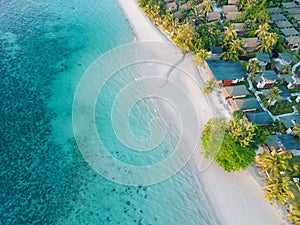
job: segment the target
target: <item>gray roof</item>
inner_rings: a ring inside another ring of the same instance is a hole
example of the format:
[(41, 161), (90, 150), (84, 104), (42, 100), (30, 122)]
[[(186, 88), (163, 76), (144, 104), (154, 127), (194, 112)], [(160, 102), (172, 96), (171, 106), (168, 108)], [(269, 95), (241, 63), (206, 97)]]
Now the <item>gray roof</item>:
[(251, 98), (246, 98), (238, 99), (234, 99), (234, 101), (240, 110), (245, 110), (260, 109), (261, 107), (257, 100), (255, 100), (257, 99), (253, 97)]
[(293, 15), (293, 17), (296, 21), (300, 21), (300, 14), (297, 14)]
[(240, 79), (244, 77), (246, 77), (246, 73), (243, 69), (241, 65), (237, 62), (227, 61), (221, 60), (217, 60), (207, 59), (206, 61), (210, 70), (211, 70), (213, 77), (217, 80), (231, 80)]
[(256, 56), (257, 60), (264, 62), (270, 63), (271, 62), (270, 57), (268, 54), (258, 53), (256, 53)]
[(276, 26), (279, 28), (291, 28), (294, 26), (288, 21), (275, 21)]
[(285, 38), (288, 43), (294, 45), (292, 44), (296, 44), (300, 45), (300, 37), (298, 36), (290, 36), (292, 37), (287, 37)]
[(240, 17), (242, 13), (240, 12), (228, 12), (226, 15), (226, 19), (230, 21), (233, 21), (234, 19), (239, 17), (239, 15)]
[(295, 81), (292, 74), (282, 74), (281, 77), (285, 82), (289, 83), (293, 83)]
[(210, 12), (212, 13), (208, 13), (207, 16), (207, 22), (210, 22), (219, 20), (221, 17), (220, 12)]
[(273, 81), (278, 79), (278, 77), (275, 72), (274, 70), (264, 70), (263, 72), (263, 76), (264, 76), (266, 80)]
[(256, 48), (258, 45), (258, 38), (254, 37), (252, 38), (243, 38), (243, 40), (245, 44), (245, 46), (243, 47), (248, 48)]
[(230, 86), (224, 87), (222, 88), (226, 90), (226, 91), (230, 98), (231, 97), (239, 96), (243, 96), (246, 95), (244, 96), (250, 95), (250, 93), (245, 85), (236, 85), (234, 86)]
[(251, 122), (254, 124), (263, 125), (270, 125), (274, 122), (273, 121), (271, 117), (267, 112), (263, 111), (264, 112), (251, 112), (245, 113), (246, 118)]
[(279, 56), (282, 60), (287, 61), (294, 61), (294, 60), (293, 56), (289, 53), (278, 53)]
[(271, 15), (271, 20), (275, 22), (276, 21), (287, 21), (287, 18), (282, 14), (275, 14)]
[(296, 4), (293, 2), (284, 2), (282, 3), (281, 3), (283, 7), (287, 8), (285, 9), (293, 8), (297, 8), (298, 7), (297, 4)]
[(234, 23), (234, 30), (238, 31), (236, 32), (241, 32), (245, 31), (245, 24), (243, 23)]
[(300, 8), (290, 8), (292, 9), (287, 9), (287, 11), (293, 15), (295, 15), (300, 14)]
[(278, 7), (272, 7), (274, 8), (270, 8), (266, 9), (271, 13), (269, 14), (277, 14), (281, 13), (281, 9)]
[(299, 32), (294, 28), (282, 28), (284, 29), (280, 29), (281, 33), (285, 36), (298, 36), (299, 34)]
[(300, 115), (298, 114), (294, 115), (286, 116), (279, 117), (280, 120), (283, 124), (286, 129), (291, 128), (293, 128), (295, 126), (293, 122), (291, 121), (295, 121), (296, 123), (300, 123)]

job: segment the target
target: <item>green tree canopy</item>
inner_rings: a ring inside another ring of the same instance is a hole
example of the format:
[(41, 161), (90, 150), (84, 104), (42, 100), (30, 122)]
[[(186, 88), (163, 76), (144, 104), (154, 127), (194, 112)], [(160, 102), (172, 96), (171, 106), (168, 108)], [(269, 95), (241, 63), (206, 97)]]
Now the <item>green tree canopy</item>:
[[(201, 138), (203, 150), (203, 153), (206, 158), (214, 159), (224, 170), (228, 172), (233, 171), (238, 171), (241, 169), (246, 169), (254, 160), (256, 154), (255, 152), (257, 145), (263, 143), (267, 137), (263, 130), (259, 127), (250, 123), (244, 119), (236, 118), (231, 119), (233, 120), (227, 121), (222, 118), (211, 118), (207, 123), (204, 128), (202, 132)], [(242, 141), (241, 139), (245, 140), (247, 141)]]

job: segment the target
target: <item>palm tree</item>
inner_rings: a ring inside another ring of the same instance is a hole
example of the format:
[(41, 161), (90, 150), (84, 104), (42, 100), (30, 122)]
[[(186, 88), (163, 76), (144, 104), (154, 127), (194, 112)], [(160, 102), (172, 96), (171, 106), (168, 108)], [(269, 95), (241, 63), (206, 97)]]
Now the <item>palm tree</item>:
[(292, 223), (293, 224), (298, 225), (296, 224), (300, 224), (300, 207), (299, 203), (295, 202), (293, 202), (293, 204), (290, 208), (290, 212), (287, 216), (288, 218)]
[(292, 158), (292, 154), (286, 154), (285, 152), (277, 153), (277, 152), (274, 147), (273, 149), (272, 147), (271, 152), (267, 149), (263, 154), (259, 154), (256, 162), (257, 166), (261, 168), (262, 172), (266, 173), (269, 177), (275, 177), (279, 178), (280, 176), (280, 172), (283, 171), (291, 170), (292, 169), (290, 164), (288, 160)]
[(265, 34), (267, 35), (265, 36), (260, 40), (259, 41), (260, 43), (257, 49), (260, 51), (258, 52), (266, 53), (270, 54), (272, 52), (273, 46), (277, 43), (278, 37), (276, 33), (267, 33), (269, 34)]
[(257, 33), (257, 37), (260, 39), (263, 39), (268, 33), (269, 35), (268, 29), (269, 31), (269, 24), (267, 23), (265, 23), (261, 25), (260, 24), (258, 28), (255, 32), (256, 35)]
[(195, 25), (197, 25), (201, 23), (204, 23), (205, 21), (205, 15), (202, 9), (197, 5), (195, 5), (189, 13), (189, 17), (195, 22)]
[(162, 17), (162, 29), (163, 29), (171, 33), (171, 35), (173, 34), (177, 26), (178, 22), (178, 21), (175, 17), (172, 11), (173, 10), (167, 10), (165, 14)]
[(232, 40), (229, 44), (229, 50), (235, 52), (237, 52), (239, 54), (244, 54), (246, 53), (244, 49), (244, 45), (245, 45), (244, 41), (243, 41), (240, 39), (234, 39), (236, 40)]
[(246, 66), (247, 73), (248, 71), (250, 74), (250, 78), (253, 79), (253, 78), (256, 73), (261, 71), (261, 70), (260, 66), (256, 60), (249, 60)]
[(237, 56), (236, 52), (226, 51), (222, 53), (221, 56), (223, 60), (234, 61), (238, 60), (237, 59)]
[(236, 38), (237, 34), (237, 33), (234, 29), (234, 24), (230, 24), (229, 26), (225, 26), (224, 38), (224, 42), (228, 42), (231, 41)]
[(193, 47), (193, 43), (196, 36), (195, 28), (187, 21), (184, 21), (186, 22), (178, 26), (174, 33), (171, 37), (176, 45), (184, 52), (190, 51)]
[(214, 10), (211, 8), (213, 8), (215, 4), (215, 1), (213, 0), (203, 0), (202, 4), (203, 10), (203, 11), (205, 14), (206, 15)]
[(268, 178), (266, 184), (263, 188), (264, 189), (265, 189), (266, 194), (264, 198), (269, 202), (273, 202), (275, 207), (277, 206), (277, 202), (279, 202), (283, 205), (285, 206), (287, 202), (288, 198), (290, 200), (294, 200), (295, 198), (294, 194), (293, 194), (289, 188), (289, 185), (293, 184), (289, 178), (290, 177), (282, 177), (278, 179), (271, 177), (272, 178)]
[(207, 51), (208, 50), (202, 49), (201, 49), (197, 51), (194, 56), (194, 60), (193, 60), (195, 64), (201, 66), (205, 60), (205, 59), (209, 57), (209, 55)]
[(274, 87), (268, 91), (265, 96), (268, 100), (268, 107), (275, 104), (279, 97), (280, 97), (280, 93), (282, 92), (278, 87)]
[(300, 139), (300, 124), (298, 123), (297, 122), (293, 129), (293, 133), (294, 135), (299, 137)]

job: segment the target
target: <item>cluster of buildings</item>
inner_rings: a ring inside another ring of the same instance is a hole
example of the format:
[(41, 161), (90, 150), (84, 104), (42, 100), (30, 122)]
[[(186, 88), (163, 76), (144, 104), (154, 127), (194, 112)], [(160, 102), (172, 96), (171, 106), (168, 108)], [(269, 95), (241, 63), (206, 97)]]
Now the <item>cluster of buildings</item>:
[[(294, 2), (288, 2), (284, 3), (281, 3), (282, 7), (270, 8), (267, 10), (270, 12), (271, 16), (271, 22), (279, 29), (281, 34), (283, 35), (285, 39), (285, 43), (287, 47), (291, 48), (291, 50), (295, 50), (299, 49), (300, 45), (300, 37), (299, 33), (300, 23), (300, 6)], [(289, 15), (289, 19), (288, 17), (284, 15), (284, 13)], [(298, 31), (296, 28), (294, 27), (298, 27)]]
[[(294, 61), (293, 57), (288, 53), (279, 53), (278, 58), (272, 59), (266, 54), (256, 53), (256, 58), (250, 59), (256, 61), (260, 65), (261, 71), (257, 72), (251, 80), (239, 62), (226, 61), (219, 59), (222, 52), (221, 48), (217, 47), (211, 47), (211, 58), (206, 60), (206, 69), (211, 78), (215, 80), (221, 88), (221, 92), (226, 104), (230, 104), (232, 111), (241, 110), (249, 121), (253, 123), (267, 128), (274, 125), (275, 121), (280, 121), (284, 129), (283, 134), (278, 132), (271, 136), (266, 143), (267, 146), (286, 151), (292, 151), (296, 155), (300, 155), (300, 145), (292, 133), (296, 123), (300, 123), (300, 113), (295, 106), (292, 106), (293, 112), (282, 115), (274, 115), (263, 105), (259, 96), (264, 95), (266, 96), (267, 92), (271, 91), (270, 87), (277, 86), (281, 91), (280, 96), (280, 100), (287, 101), (291, 104), (300, 104), (300, 93), (294, 90), (300, 90), (300, 73), (296, 72), (285, 74), (281, 73), (282, 68), (287, 65), (290, 66)], [(272, 62), (275, 67), (267, 70)]]

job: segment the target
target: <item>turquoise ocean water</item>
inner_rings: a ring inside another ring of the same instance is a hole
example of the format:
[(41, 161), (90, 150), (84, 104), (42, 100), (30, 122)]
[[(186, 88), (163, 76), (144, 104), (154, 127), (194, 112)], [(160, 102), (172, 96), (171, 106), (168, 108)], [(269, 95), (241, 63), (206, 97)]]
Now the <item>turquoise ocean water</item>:
[[(75, 90), (83, 73), (94, 60), (110, 49), (134, 40), (132, 32), (120, 8), (115, 0), (1, 0), (0, 5), (0, 118), (0, 147), (1, 151), (0, 178), (0, 224), (85, 224), (126, 224), (168, 224), (173, 225), (216, 224), (201, 191), (187, 166), (172, 178), (156, 185), (134, 187), (121, 185), (107, 180), (98, 174), (85, 162), (78, 149), (72, 132), (72, 104)], [(111, 105), (119, 88), (138, 75), (121, 70), (110, 81), (101, 93), (102, 97), (97, 107), (96, 120), (98, 130), (111, 154), (120, 160), (135, 165), (154, 163), (167, 157), (170, 153), (175, 140), (171, 133), (159, 147), (145, 158), (123, 146), (115, 137), (112, 129), (108, 109)], [(145, 127), (150, 119), (157, 115), (157, 109), (148, 101), (137, 104), (130, 116), (134, 133), (143, 137), (149, 135)]]

